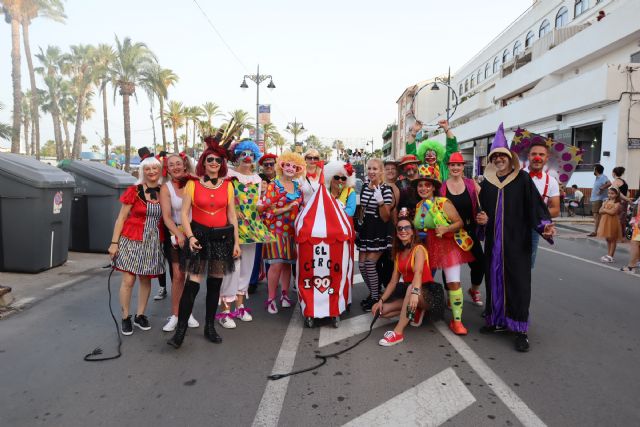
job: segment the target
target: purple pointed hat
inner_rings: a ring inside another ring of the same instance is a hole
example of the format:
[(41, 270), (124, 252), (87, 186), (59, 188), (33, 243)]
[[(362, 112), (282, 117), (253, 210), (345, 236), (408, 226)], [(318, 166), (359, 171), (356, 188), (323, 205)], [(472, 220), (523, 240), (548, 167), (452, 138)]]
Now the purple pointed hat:
[(510, 158), (514, 158), (510, 150), (509, 150), (506, 138), (504, 134), (504, 127), (502, 121), (497, 130), (491, 146), (491, 150), (488, 157), (490, 158), (494, 153), (499, 152), (507, 154)]

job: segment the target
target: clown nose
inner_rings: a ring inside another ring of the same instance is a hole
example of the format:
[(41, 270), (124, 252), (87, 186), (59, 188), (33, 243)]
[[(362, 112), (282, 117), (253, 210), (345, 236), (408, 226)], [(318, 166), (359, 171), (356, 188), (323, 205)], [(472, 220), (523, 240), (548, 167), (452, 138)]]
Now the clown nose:
[(544, 160), (540, 157), (537, 156), (533, 158), (532, 161), (537, 162), (541, 162)]

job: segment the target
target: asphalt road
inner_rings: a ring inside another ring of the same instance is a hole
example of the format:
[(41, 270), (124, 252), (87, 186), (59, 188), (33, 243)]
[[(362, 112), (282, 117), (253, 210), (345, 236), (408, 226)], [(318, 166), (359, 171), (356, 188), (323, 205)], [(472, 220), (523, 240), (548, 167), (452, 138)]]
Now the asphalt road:
[[(515, 353), (511, 336), (481, 336), (477, 331), (483, 323), (480, 308), (466, 304), (463, 319), (471, 334), (461, 339), (450, 334), (442, 322), (409, 329), (402, 344), (386, 349), (376, 343), (390, 326), (379, 326), (365, 343), (314, 371), (272, 383), (265, 376), (294, 362), (295, 369), (315, 363), (314, 354), (336, 351), (364, 336), (356, 326), (368, 323), (357, 303), (366, 293), (362, 284), (356, 285), (354, 307), (336, 331), (330, 325), (303, 330), (301, 318), (292, 308), (270, 316), (263, 310), (264, 287), (249, 301), (255, 320), (230, 331), (218, 328), (225, 341), (220, 346), (205, 341), (201, 328), (190, 330), (182, 348), (177, 351), (165, 344), (170, 335), (161, 331), (171, 301), (149, 302), (150, 331), (135, 330), (132, 337), (124, 337), (123, 356), (115, 361), (87, 364), (81, 357), (99, 345), (110, 355), (116, 348), (115, 328), (108, 314), (105, 272), (64, 290), (27, 310), (0, 321), (0, 426), (167, 425), (318, 425), (420, 425), (492, 426), (513, 425), (640, 425), (640, 410), (637, 405), (640, 388), (640, 314), (636, 307), (640, 299), (640, 276), (630, 276), (597, 263), (603, 249), (578, 240), (559, 239), (552, 252), (542, 243), (534, 276), (530, 339), (533, 350), (526, 354)], [(201, 290), (194, 315), (202, 320), (204, 295)], [(336, 332), (344, 334), (337, 343), (326, 344)], [(117, 277), (111, 288), (118, 291)], [(462, 278), (468, 283), (468, 270)]]

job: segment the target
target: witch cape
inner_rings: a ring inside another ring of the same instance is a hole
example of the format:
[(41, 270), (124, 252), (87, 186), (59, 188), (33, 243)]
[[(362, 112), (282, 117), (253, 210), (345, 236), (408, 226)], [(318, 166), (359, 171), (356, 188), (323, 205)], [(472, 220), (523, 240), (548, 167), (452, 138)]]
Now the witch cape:
[(526, 333), (528, 328), (529, 308), (531, 296), (531, 274), (532, 230), (542, 233), (545, 225), (551, 223), (549, 212), (529, 175), (517, 167), (503, 180), (498, 179), (494, 166), (490, 164), (486, 169), (479, 196), (480, 205), (490, 218), (485, 229), (485, 277), (487, 290), (485, 319), (488, 325), (504, 327), (512, 331)]

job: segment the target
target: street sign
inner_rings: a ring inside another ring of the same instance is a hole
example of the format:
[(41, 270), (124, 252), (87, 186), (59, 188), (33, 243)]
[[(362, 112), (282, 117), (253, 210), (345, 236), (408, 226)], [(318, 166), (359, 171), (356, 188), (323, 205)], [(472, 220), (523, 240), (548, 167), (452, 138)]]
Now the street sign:
[(628, 138), (628, 148), (631, 149), (640, 149), (640, 138)]

